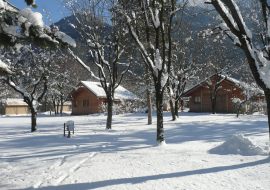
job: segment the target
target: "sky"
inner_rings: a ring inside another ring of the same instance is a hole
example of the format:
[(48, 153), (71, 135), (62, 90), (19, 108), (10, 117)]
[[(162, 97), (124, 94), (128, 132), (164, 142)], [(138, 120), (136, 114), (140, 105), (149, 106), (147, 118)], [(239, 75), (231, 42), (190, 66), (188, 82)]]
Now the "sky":
[[(40, 12), (43, 16), (43, 20), (47, 26), (51, 24), (43, 13), (42, 9), (45, 9), (47, 13), (48, 12), (50, 13), (50, 17), (52, 21), (52, 22), (56, 22), (60, 20), (60, 19), (64, 17), (64, 14), (60, 13), (63, 12), (63, 6), (56, 0), (36, 0), (35, 4), (39, 7), (36, 9), (29, 7), (30, 8), (35, 12)], [(9, 2), (15, 6), (20, 9), (26, 8), (27, 6), (24, 0), (8, 0)]]

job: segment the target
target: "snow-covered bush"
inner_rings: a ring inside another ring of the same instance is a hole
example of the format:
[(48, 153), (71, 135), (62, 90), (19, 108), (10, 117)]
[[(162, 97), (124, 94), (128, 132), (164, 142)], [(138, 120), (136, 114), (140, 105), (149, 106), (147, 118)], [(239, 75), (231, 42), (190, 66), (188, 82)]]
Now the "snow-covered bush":
[(254, 97), (248, 100), (242, 100), (238, 98), (232, 98), (232, 102), (234, 107), (234, 112), (238, 113), (237, 112), (239, 108), (239, 114), (254, 114), (256, 112), (261, 112), (266, 115), (267, 115), (267, 105), (265, 100), (261, 101), (256, 101), (258, 100)]
[[(136, 112), (137, 110), (141, 109), (141, 100), (129, 101), (131, 100), (120, 100), (120, 102), (114, 102), (113, 105), (113, 113), (114, 115), (130, 113)], [(102, 111), (102, 112), (107, 113), (108, 111), (108, 107), (106, 103), (104, 102), (102, 102), (99, 107)]]
[(250, 101), (247, 105), (248, 109), (247, 110), (247, 114), (252, 114), (256, 112), (264, 112), (262, 113), (266, 115), (267, 113), (267, 105), (265, 100), (263, 101)]
[(234, 112), (240, 114), (245, 114), (246, 112), (246, 108), (245, 104), (246, 100), (242, 100), (239, 98), (232, 98), (233, 108), (234, 106)]
[(242, 100), (236, 97), (234, 98), (232, 98), (233, 106), (234, 104), (235, 111), (237, 114), (237, 118), (239, 114), (244, 113), (252, 114), (255, 112), (257, 112), (263, 110), (263, 101), (259, 101), (260, 97), (263, 95), (263, 91), (254, 83), (248, 84), (250, 83), (241, 82), (237, 85), (242, 89), (242, 92), (240, 92), (244, 95), (245, 99), (242, 99)]

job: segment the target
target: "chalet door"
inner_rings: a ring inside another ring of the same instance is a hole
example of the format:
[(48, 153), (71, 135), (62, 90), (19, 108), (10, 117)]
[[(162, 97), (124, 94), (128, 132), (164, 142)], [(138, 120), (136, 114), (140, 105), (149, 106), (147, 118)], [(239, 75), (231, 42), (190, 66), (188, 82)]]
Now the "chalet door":
[(227, 96), (225, 95), (218, 95), (217, 98), (216, 108), (216, 112), (220, 112), (222, 113), (227, 112)]

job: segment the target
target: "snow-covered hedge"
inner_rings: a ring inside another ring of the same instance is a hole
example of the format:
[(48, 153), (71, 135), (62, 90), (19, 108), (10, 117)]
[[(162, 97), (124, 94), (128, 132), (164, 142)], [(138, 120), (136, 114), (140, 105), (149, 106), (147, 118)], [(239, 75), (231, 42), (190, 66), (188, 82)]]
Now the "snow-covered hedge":
[[(120, 104), (116, 103), (113, 104), (113, 114), (116, 115), (120, 114), (131, 113), (135, 112), (141, 108), (140, 105), (140, 100), (131, 101), (125, 100), (120, 100), (121, 102)], [(105, 103), (101, 103), (100, 107), (102, 111), (102, 112), (107, 113), (108, 111), (107, 104)]]

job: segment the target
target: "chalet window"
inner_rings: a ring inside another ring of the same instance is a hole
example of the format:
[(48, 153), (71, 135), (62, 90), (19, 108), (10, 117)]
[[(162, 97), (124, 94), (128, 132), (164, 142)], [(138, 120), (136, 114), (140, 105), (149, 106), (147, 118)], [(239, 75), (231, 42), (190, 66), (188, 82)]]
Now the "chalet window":
[(226, 95), (225, 95), (221, 97), (221, 101), (224, 102), (226, 102), (226, 98), (227, 100)]
[(89, 100), (83, 100), (83, 107), (89, 107)]
[(195, 96), (195, 103), (200, 103), (201, 101), (201, 96)]
[(74, 100), (74, 107), (77, 107), (77, 100)]

